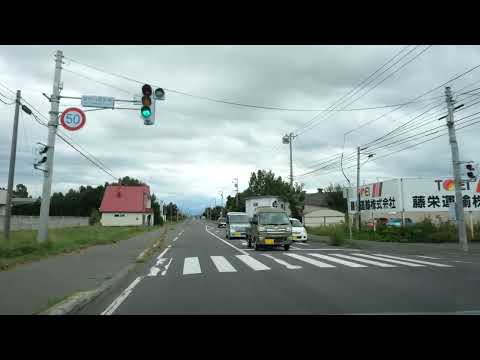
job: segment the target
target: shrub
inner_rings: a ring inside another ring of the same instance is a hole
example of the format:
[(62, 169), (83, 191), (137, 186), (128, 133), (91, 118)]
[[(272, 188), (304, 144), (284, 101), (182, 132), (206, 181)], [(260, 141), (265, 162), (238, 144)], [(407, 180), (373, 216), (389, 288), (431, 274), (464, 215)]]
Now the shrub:
[(340, 227), (335, 227), (337, 228), (334, 228), (332, 233), (330, 236), (330, 244), (334, 246), (341, 246), (345, 244), (345, 242), (346, 238), (344, 229)]
[(101, 215), (100, 214), (98, 210), (99, 209), (92, 209), (89, 219), (89, 223), (90, 225), (94, 225), (100, 222)]

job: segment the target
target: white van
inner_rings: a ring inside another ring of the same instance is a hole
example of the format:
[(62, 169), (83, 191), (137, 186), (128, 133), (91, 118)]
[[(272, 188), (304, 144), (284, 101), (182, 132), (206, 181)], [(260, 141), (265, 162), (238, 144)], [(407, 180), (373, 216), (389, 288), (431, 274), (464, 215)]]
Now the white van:
[(249, 219), (247, 214), (243, 212), (228, 212), (226, 218), (226, 239), (237, 238), (246, 238), (247, 231), (250, 226)]

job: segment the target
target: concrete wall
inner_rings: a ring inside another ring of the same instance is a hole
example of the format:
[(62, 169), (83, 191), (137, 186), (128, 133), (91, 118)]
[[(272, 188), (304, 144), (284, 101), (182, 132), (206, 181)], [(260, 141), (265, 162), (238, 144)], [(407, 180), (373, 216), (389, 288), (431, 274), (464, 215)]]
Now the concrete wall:
[(345, 221), (345, 217), (343, 216), (311, 216), (305, 215), (304, 218), (304, 225), (310, 227), (316, 227), (320, 226), (337, 224), (344, 223)]
[(151, 214), (151, 225), (153, 225), (153, 213), (149, 214), (139, 213), (102, 213), (101, 218), (101, 224), (104, 226), (142, 226), (144, 223), (144, 216), (145, 218), (145, 225), (147, 222), (147, 216)]
[[(89, 224), (89, 217), (73, 217), (67, 216), (63, 217), (59, 216), (51, 216), (49, 219), (49, 228), (63, 228), (67, 227), (88, 226)], [(38, 230), (39, 216), (25, 216), (15, 215), (11, 217), (11, 230)], [(0, 220), (1, 228), (3, 229), (4, 220), (5, 216), (0, 216)]]

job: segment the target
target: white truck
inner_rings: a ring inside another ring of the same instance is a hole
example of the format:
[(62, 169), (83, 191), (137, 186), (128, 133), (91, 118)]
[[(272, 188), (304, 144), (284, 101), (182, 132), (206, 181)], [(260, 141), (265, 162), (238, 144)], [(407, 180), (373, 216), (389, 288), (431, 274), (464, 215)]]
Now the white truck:
[(246, 198), (245, 209), (246, 213), (251, 220), (253, 216), (257, 207), (262, 207), (266, 206), (283, 209), (287, 212), (288, 216), (292, 216), (288, 202), (283, 201), (280, 197), (276, 196), (270, 196), (255, 196)]

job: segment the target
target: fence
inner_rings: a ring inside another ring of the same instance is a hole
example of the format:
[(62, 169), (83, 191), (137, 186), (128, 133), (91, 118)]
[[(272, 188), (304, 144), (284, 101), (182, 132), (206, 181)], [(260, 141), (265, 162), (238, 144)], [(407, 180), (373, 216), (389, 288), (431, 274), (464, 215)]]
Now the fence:
[(304, 224), (307, 226), (312, 227), (321, 226), (325, 226), (343, 223), (345, 222), (345, 217), (343, 216), (332, 215), (328, 216), (329, 215), (323, 216), (311, 216), (305, 215), (304, 218)]
[[(89, 226), (89, 217), (59, 216), (49, 216), (49, 228), (61, 228), (83, 226)], [(11, 217), (11, 231), (20, 230), (38, 230), (39, 216), (24, 216), (16, 215)], [(0, 223), (1, 229), (3, 229), (5, 216), (0, 216)]]

